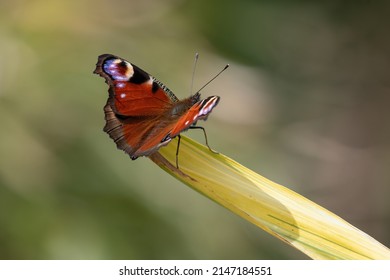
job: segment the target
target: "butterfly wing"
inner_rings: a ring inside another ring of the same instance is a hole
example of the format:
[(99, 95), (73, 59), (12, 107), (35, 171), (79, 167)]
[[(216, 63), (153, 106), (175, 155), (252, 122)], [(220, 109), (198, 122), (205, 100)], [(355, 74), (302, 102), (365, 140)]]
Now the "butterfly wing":
[[(133, 160), (141, 156), (147, 156), (158, 150), (162, 146), (167, 145), (172, 139), (171, 137), (167, 136), (172, 129), (173, 125), (172, 124), (163, 126), (158, 117), (143, 116), (145, 117), (128, 117), (116, 114), (113, 110), (108, 99), (108, 101), (104, 108), (106, 124), (103, 130), (113, 139), (117, 146), (117, 148), (122, 150), (130, 156)], [(157, 128), (158, 133), (155, 132)]]
[(110, 103), (115, 113), (127, 116), (135, 116), (156, 115), (160, 114), (168, 108), (174, 103), (178, 101), (176, 97), (166, 86), (138, 67), (119, 57), (109, 54), (105, 54), (99, 56), (95, 71), (93, 72), (105, 78), (106, 82), (109, 86), (109, 94), (111, 98)]
[(199, 120), (206, 120), (214, 107), (218, 104), (220, 97), (216, 96), (212, 96), (200, 101), (195, 101), (199, 99), (199, 93), (194, 96), (180, 101), (174, 105), (172, 112), (181, 112), (177, 115), (171, 115), (165, 118), (159, 118), (159, 123), (155, 125), (149, 134), (150, 140), (141, 145), (138, 151), (155, 151), (162, 146), (167, 144), (175, 137), (193, 125)]
[(106, 106), (104, 107), (106, 123), (104, 130), (116, 143), (118, 148), (129, 154), (134, 160), (139, 156), (148, 155), (157, 150), (160, 146), (168, 144), (171, 138), (166, 138), (172, 128), (175, 119), (171, 118), (168, 123), (162, 120), (178, 101), (176, 97), (167, 87), (144, 71), (136, 66), (119, 57), (108, 54), (99, 56), (94, 73), (98, 74), (104, 78), (109, 86), (109, 97)]
[(192, 125), (196, 124), (197, 120), (206, 120), (208, 116), (211, 112), (214, 107), (219, 103), (220, 97), (216, 96), (211, 96), (207, 98), (197, 102), (184, 114), (176, 121), (175, 126), (171, 129), (170, 135), (172, 138), (176, 136), (187, 129)]

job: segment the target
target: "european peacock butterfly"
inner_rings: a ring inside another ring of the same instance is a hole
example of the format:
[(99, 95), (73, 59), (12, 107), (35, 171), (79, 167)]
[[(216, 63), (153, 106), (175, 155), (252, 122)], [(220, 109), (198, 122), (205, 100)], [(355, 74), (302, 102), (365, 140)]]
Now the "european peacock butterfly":
[[(148, 156), (155, 152), (161, 147), (167, 145), (174, 137), (178, 136), (180, 141), (180, 133), (190, 128), (204, 128), (196, 125), (197, 120), (206, 120), (213, 108), (218, 104), (220, 97), (216, 96), (211, 96), (201, 100), (199, 91), (187, 98), (180, 100), (169, 89), (156, 79), (138, 67), (117, 56), (109, 54), (99, 55), (94, 73), (104, 77), (109, 87), (109, 97), (104, 108), (106, 124), (104, 130), (114, 141), (119, 149), (123, 150), (134, 160), (141, 156)], [(176, 167), (178, 163), (176, 156)], [(206, 136), (206, 144), (208, 145)]]

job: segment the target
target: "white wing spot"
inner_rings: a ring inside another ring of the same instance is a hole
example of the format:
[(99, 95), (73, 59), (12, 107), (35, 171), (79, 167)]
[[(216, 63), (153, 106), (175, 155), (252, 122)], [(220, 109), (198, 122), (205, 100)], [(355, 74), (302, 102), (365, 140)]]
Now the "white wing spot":
[(121, 99), (122, 98), (125, 98), (127, 96), (125, 95), (127, 94), (124, 93), (120, 94)]
[(125, 83), (119, 82), (121, 83), (117, 83), (116, 87), (119, 88), (123, 88), (127, 85)]
[(185, 123), (185, 125), (188, 125), (189, 121), (188, 119)]

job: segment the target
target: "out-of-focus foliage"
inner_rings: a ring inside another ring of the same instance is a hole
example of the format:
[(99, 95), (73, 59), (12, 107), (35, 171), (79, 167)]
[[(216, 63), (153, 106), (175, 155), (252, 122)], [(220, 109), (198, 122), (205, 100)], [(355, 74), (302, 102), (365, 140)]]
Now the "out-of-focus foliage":
[[(160, 1), (79, 1), (18, 0), (0, 2), (0, 259), (78, 258), (119, 259), (220, 258), (224, 259), (301, 258), (305, 257), (176, 181), (144, 158), (131, 162), (101, 130), (104, 124), (102, 108), (107, 98), (107, 88), (102, 79), (92, 73), (98, 54), (110, 52), (128, 59), (160, 79), (181, 98), (189, 94), (193, 56), (197, 50), (201, 55), (195, 79), (195, 90), (228, 62), (232, 67), (203, 91), (203, 95), (217, 94), (223, 99), (205, 124), (211, 146), (276, 182), (289, 186), (344, 218), (386, 245), (390, 243), (389, 198), (390, 130), (390, 79), (390, 38), (388, 34), (390, 5), (385, 1), (186, 1), (182, 0)], [(188, 132), (190, 136), (202, 141), (202, 133)]]

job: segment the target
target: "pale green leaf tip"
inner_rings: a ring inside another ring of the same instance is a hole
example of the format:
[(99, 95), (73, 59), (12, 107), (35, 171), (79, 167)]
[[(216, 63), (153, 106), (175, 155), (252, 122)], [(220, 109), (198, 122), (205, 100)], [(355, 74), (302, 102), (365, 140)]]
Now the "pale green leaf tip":
[(149, 157), (166, 171), (192, 188), (266, 231), (301, 251), (313, 259), (390, 259), (390, 250), (374, 239), (334, 214), (291, 190), (271, 181), (221, 154), (215, 154), (206, 147), (184, 136), (181, 136), (179, 159), (179, 169), (176, 168), (176, 150), (177, 140)]

